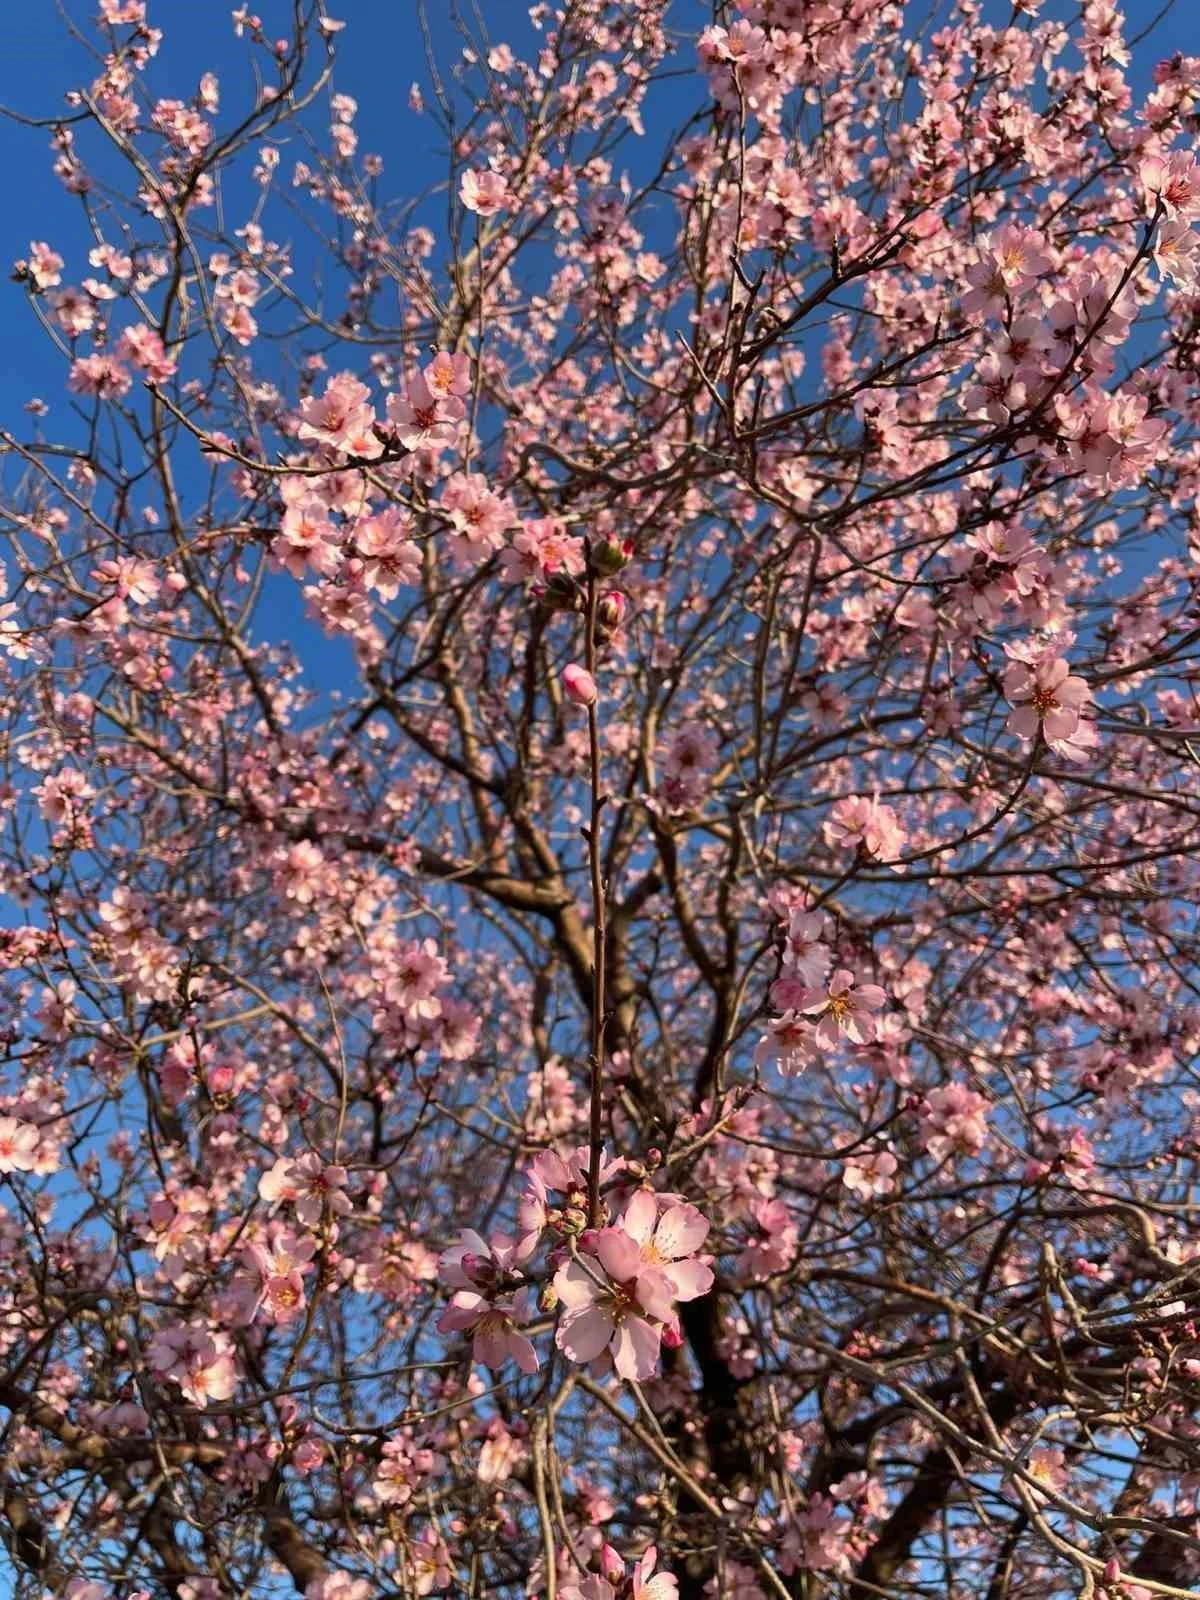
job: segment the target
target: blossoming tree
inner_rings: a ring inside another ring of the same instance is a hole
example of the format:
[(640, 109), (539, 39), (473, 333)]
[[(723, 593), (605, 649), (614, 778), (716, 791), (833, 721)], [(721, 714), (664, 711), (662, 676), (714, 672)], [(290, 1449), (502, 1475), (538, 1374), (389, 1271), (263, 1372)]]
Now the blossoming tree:
[(1157, 58), (1106, 0), (1075, 9), (877, 0), (568, 0), (436, 18), (401, 136), (443, 151), (436, 192), (411, 194), (394, 151), (361, 152), (336, 21), (318, 1), (235, 12), (221, 75), (179, 55), (143, 0), (101, 0), (90, 70), (41, 124), (77, 222), (17, 263), (8, 307), (45, 330), (49, 396), (0, 421), (3, 1069), (0, 1073), (0, 1520), (14, 1593), (38, 1597), (541, 1596), (554, 1600), (1192, 1595), (1200, 1570), (1200, 1253), (1197, 1249), (1200, 527), (1200, 57)]

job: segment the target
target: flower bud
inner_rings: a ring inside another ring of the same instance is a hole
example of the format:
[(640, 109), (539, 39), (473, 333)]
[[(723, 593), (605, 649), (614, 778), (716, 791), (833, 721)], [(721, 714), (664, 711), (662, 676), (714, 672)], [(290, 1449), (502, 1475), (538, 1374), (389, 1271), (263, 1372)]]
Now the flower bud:
[(571, 663), (563, 669), (561, 681), (566, 696), (575, 704), (586, 707), (594, 706), (598, 698), (598, 690), (595, 680), (585, 668), (576, 663)]
[(610, 636), (622, 626), (628, 611), (627, 597), (621, 591), (613, 590), (602, 596), (597, 605), (596, 618), (597, 628), (602, 636)]
[(647, 1170), (652, 1172), (658, 1169), (662, 1164), (664, 1158), (663, 1153), (658, 1147), (651, 1147), (648, 1151), (646, 1157), (646, 1166)]
[(605, 576), (612, 576), (618, 573), (628, 564), (634, 553), (633, 541), (629, 539), (619, 540), (605, 538), (598, 541), (591, 549), (591, 565), (596, 572)]
[(678, 1326), (674, 1324), (669, 1324), (663, 1327), (662, 1342), (663, 1347), (669, 1350), (674, 1350), (680, 1348), (683, 1342), (683, 1336)]
[(1114, 1555), (1105, 1563), (1102, 1573), (1102, 1581), (1107, 1585), (1119, 1581), (1121, 1571), (1118, 1559)]

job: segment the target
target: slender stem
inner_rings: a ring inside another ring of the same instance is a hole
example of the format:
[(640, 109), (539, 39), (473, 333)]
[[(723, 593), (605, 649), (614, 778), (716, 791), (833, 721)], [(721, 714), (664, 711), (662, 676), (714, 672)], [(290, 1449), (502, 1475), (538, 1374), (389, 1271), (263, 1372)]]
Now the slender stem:
[[(602, 1135), (604, 1042), (606, 1015), (606, 945), (607, 907), (600, 838), (600, 823), (604, 800), (601, 790), (601, 764), (597, 699), (587, 708), (591, 804), (588, 841), (593, 920), (593, 979), (591, 1001), (590, 1070), (591, 1082), (589, 1137), (588, 1218), (590, 1227), (598, 1226)], [(586, 668), (595, 679), (597, 662), (596, 637), (597, 585), (589, 563), (586, 618)]]

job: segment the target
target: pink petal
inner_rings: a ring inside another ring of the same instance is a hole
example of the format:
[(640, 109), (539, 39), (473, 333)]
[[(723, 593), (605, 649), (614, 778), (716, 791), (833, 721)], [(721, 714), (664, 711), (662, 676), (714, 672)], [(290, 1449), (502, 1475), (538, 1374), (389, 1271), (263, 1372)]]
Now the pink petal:
[(622, 1221), (623, 1230), (640, 1245), (649, 1240), (653, 1232), (658, 1212), (656, 1199), (652, 1193), (644, 1189), (639, 1189), (628, 1203)]
[(654, 1376), (658, 1364), (661, 1338), (660, 1331), (639, 1317), (626, 1317), (617, 1329), (612, 1351), (614, 1368), (620, 1376), (628, 1380), (644, 1381)]
[(1038, 716), (1032, 705), (1022, 705), (1012, 711), (1006, 721), (1007, 730), (1018, 737), (1031, 740), (1036, 734), (1038, 729)]
[(560, 1321), (556, 1334), (556, 1345), (571, 1359), (581, 1364), (592, 1361), (606, 1349), (614, 1334), (614, 1324), (611, 1315), (602, 1307), (591, 1305), (582, 1309), (570, 1311)]
[(1064, 708), (1048, 711), (1044, 720), (1044, 726), (1047, 739), (1059, 740), (1068, 739), (1076, 730), (1079, 724), (1078, 714), (1073, 710)]
[(610, 1276), (619, 1283), (636, 1276), (643, 1254), (638, 1242), (621, 1228), (612, 1227), (601, 1230), (596, 1236), (594, 1247), (595, 1253)]
[(714, 1281), (714, 1275), (711, 1268), (698, 1261), (692, 1260), (672, 1263), (664, 1269), (664, 1275), (672, 1285), (676, 1300), (686, 1301), (698, 1298), (709, 1291)]
[(531, 1374), (539, 1370), (539, 1358), (531, 1341), (526, 1337), (512, 1330), (508, 1336), (509, 1352), (521, 1371)]
[(816, 1025), (814, 1036), (816, 1043), (826, 1049), (835, 1049), (839, 1042), (839, 1032), (836, 1020), (832, 1015), (827, 1013)]
[(667, 1271), (658, 1267), (647, 1267), (638, 1274), (636, 1282), (636, 1294), (638, 1303), (649, 1316), (664, 1321), (671, 1318), (675, 1296), (673, 1283)]
[(708, 1234), (709, 1224), (700, 1211), (692, 1204), (671, 1206), (661, 1217), (654, 1235), (654, 1245), (659, 1256), (665, 1260), (673, 1260), (693, 1253), (700, 1248)]
[(880, 1010), (886, 1003), (886, 993), (880, 986), (868, 984), (861, 986), (856, 989), (852, 998), (852, 1003), (855, 1008), (862, 1007), (870, 1011)]
[(569, 1311), (583, 1309), (593, 1304), (599, 1291), (595, 1281), (579, 1263), (571, 1261), (564, 1264), (557, 1272), (554, 1279), (554, 1288), (562, 1305)]

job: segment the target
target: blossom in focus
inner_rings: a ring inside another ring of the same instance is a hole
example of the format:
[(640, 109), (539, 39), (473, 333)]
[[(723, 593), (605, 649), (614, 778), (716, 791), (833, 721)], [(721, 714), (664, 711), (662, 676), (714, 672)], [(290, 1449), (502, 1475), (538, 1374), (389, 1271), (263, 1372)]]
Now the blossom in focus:
[(1048, 658), (1035, 663), (1014, 660), (1005, 671), (1004, 691), (1013, 708), (1006, 721), (1007, 731), (1025, 739), (1033, 739), (1040, 729), (1048, 740), (1069, 740), (1079, 726), (1081, 710), (1092, 698), (1083, 678), (1071, 675), (1066, 661), (1060, 658)]
[(870, 1044), (877, 1035), (877, 1025), (874, 1014), (886, 1004), (886, 992), (875, 984), (856, 985), (854, 975), (846, 969), (838, 969), (830, 977), (827, 989), (811, 989), (800, 1009), (806, 1014), (819, 1016), (814, 1035), (816, 1044), (825, 1048), (834, 1048), (844, 1038), (855, 1044)]

